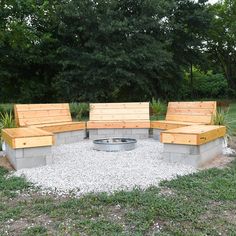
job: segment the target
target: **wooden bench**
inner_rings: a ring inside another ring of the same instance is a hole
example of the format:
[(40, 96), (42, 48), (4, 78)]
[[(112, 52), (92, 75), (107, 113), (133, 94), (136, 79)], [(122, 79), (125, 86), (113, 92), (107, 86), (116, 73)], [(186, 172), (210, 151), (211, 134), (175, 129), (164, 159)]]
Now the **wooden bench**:
[(222, 154), (223, 146), (223, 138), (226, 133), (226, 127), (222, 126), (210, 125), (194, 125), (163, 131), (161, 133), (161, 142), (164, 143), (164, 152), (163, 154), (165, 159), (171, 162), (176, 162), (184, 164), (191, 165), (195, 167), (200, 167), (209, 161)]
[(165, 120), (153, 121), (151, 123), (151, 128), (153, 128), (153, 134), (154, 138), (159, 140), (161, 130), (167, 130), (187, 126), (199, 124), (208, 124), (206, 125), (212, 124), (212, 118), (216, 111), (216, 109), (217, 105), (215, 101), (205, 101), (203, 102), (169, 102), (168, 105), (167, 112)]
[(23, 127), (25, 128), (20, 128), (2, 129), (2, 137), (5, 142), (6, 146), (6, 152), (8, 159), (13, 167), (17, 170), (19, 169), (36, 167), (45, 165), (52, 161), (51, 152), (51, 147), (54, 143), (54, 135), (50, 132), (45, 131), (37, 128), (29, 127)]
[(87, 123), (87, 127), (89, 130), (89, 137), (93, 139), (99, 138), (116, 137), (127, 137), (144, 138), (148, 138), (149, 134), (150, 123), (149, 110), (149, 102), (143, 102), (141, 103), (137, 102), (131, 103), (94, 103), (90, 104), (90, 109), (89, 120)]
[(85, 126), (86, 128), (85, 122), (73, 122), (72, 119), (68, 103), (63, 103), (59, 104), (18, 104), (14, 106), (14, 110), (16, 123), (18, 127), (36, 127), (41, 129), (45, 131), (52, 132), (55, 136), (55, 144), (60, 144), (71, 143), (79, 141), (85, 138)]

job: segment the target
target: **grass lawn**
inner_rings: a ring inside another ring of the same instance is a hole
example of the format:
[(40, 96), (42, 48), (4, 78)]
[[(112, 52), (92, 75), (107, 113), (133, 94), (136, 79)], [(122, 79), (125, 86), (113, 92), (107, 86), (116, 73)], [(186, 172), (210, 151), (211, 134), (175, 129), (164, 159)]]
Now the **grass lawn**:
[(233, 128), (235, 135), (236, 133), (236, 102), (230, 104), (229, 113), (229, 117), (232, 122), (232, 130)]
[(145, 191), (135, 190), (128, 192), (121, 191), (109, 196), (104, 193), (96, 195), (91, 194), (78, 199), (71, 197), (61, 197), (50, 195), (43, 195), (39, 193), (37, 189), (29, 190), (33, 188), (24, 179), (16, 177), (7, 177), (7, 171), (0, 167), (0, 235), (118, 235), (236, 235), (236, 161), (229, 166), (223, 169), (209, 169), (192, 175), (181, 177), (175, 180), (162, 182), (160, 187), (154, 187), (150, 188)]

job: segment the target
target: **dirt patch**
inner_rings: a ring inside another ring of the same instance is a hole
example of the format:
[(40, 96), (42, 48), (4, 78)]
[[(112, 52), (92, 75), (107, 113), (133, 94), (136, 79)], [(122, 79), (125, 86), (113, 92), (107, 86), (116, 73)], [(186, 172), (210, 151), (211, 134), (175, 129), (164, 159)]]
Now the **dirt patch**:
[(0, 155), (0, 167), (3, 167), (9, 170), (13, 170), (13, 168), (7, 158), (8, 157), (1, 157)]
[(233, 138), (232, 136), (228, 142), (228, 144), (230, 147), (231, 148), (235, 150), (236, 150), (236, 136), (233, 136)]
[(204, 165), (201, 169), (205, 169), (216, 168), (222, 169), (228, 166), (235, 158), (235, 157), (224, 156), (220, 156), (216, 158), (209, 162)]

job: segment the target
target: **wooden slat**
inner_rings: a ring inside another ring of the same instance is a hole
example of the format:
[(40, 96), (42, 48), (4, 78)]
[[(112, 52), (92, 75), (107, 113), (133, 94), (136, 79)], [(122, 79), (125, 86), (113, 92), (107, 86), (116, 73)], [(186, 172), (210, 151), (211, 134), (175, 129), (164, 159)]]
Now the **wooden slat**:
[(84, 122), (70, 122), (72, 123), (67, 123), (49, 124), (38, 126), (36, 126), (43, 130), (54, 133), (67, 132), (69, 131), (84, 130), (86, 126), (86, 123)]
[(168, 105), (169, 108), (181, 108), (179, 109), (187, 108), (191, 109), (195, 108), (208, 109), (215, 109), (216, 107), (216, 101), (203, 101), (201, 102), (169, 102)]
[(135, 119), (140, 120), (148, 120), (149, 118), (149, 114), (120, 114), (108, 115), (110, 114), (98, 115), (90, 114), (90, 120), (97, 121), (104, 120), (102, 121), (107, 120), (107, 121), (116, 120), (137, 120)]
[(150, 121), (148, 120), (144, 121), (103, 121), (105, 122), (91, 121), (87, 122), (87, 127), (88, 129), (111, 128), (150, 128)]
[(52, 103), (50, 104), (16, 104), (15, 106), (18, 112), (21, 111), (31, 111), (46, 110), (50, 110), (67, 109), (68, 111), (69, 107), (69, 104), (67, 103)]
[(139, 109), (142, 108), (146, 108), (148, 107), (149, 109), (149, 102), (132, 102), (128, 103), (91, 103), (90, 106), (91, 111), (93, 109), (120, 109), (135, 108), (133, 109), (137, 108)]
[(58, 110), (45, 110), (29, 111), (24, 111), (18, 112), (18, 117), (22, 119), (25, 118), (34, 118), (45, 117), (45, 116), (49, 117), (66, 116), (66, 117), (70, 116), (70, 111), (65, 109), (60, 109)]
[(202, 123), (211, 124), (212, 120), (212, 116), (207, 116), (201, 115), (203, 116), (197, 115), (198, 116), (194, 115), (181, 115), (177, 114), (173, 115), (167, 114), (166, 116), (166, 120), (169, 121), (180, 121), (185, 122)]
[(197, 115), (195, 116), (202, 115), (211, 116), (214, 112), (214, 110), (212, 109), (206, 108), (208, 109), (200, 108), (177, 108), (172, 107), (168, 108), (168, 113), (171, 114), (189, 115), (191, 114), (192, 115)]
[(71, 121), (69, 117), (67, 116), (58, 116), (56, 117), (44, 117), (46, 118), (38, 117), (40, 118), (36, 117), (29, 118), (23, 119), (25, 118), (21, 119), (20, 118), (20, 122), (21, 126), (28, 126), (36, 124), (43, 124), (59, 122), (69, 122)]
[(90, 121), (119, 121), (140, 120), (149, 120), (149, 103), (145, 102), (146, 103), (96, 103), (90, 104)]
[(165, 121), (167, 120), (161, 121), (161, 120), (159, 121), (151, 121), (150, 127), (153, 128), (155, 128), (165, 130), (173, 129), (177, 128), (182, 127), (193, 125), (195, 125), (198, 123), (186, 122), (170, 121)]
[(160, 138), (161, 142), (164, 143), (182, 144), (191, 145), (197, 145), (197, 135), (195, 134), (190, 134), (186, 135), (175, 133), (161, 133)]
[(18, 148), (24, 148), (35, 147), (48, 146), (52, 146), (53, 144), (53, 140), (52, 136), (46, 136), (42, 137), (38, 137), (22, 138), (16, 138), (15, 140), (15, 144), (13, 148), (17, 149)]

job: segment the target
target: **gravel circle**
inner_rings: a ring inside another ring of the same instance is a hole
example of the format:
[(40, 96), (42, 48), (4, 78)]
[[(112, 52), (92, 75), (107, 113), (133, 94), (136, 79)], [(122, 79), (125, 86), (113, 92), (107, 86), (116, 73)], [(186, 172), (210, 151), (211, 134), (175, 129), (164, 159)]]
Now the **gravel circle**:
[(93, 150), (93, 144), (91, 140), (82, 141), (78, 143), (57, 146), (53, 147), (53, 164), (41, 167), (29, 169), (22, 169), (15, 172), (14, 176), (24, 176), (29, 181), (47, 191), (56, 192), (61, 195), (73, 192), (78, 196), (92, 192), (106, 192), (111, 193), (118, 190), (130, 190), (136, 187), (144, 189), (150, 186), (157, 186), (161, 180), (174, 178), (178, 175), (185, 175), (197, 171), (194, 167), (184, 165), (169, 163), (162, 158), (163, 146), (160, 142), (152, 139), (146, 140), (138, 140), (136, 149), (131, 151), (121, 152), (105, 152)]

